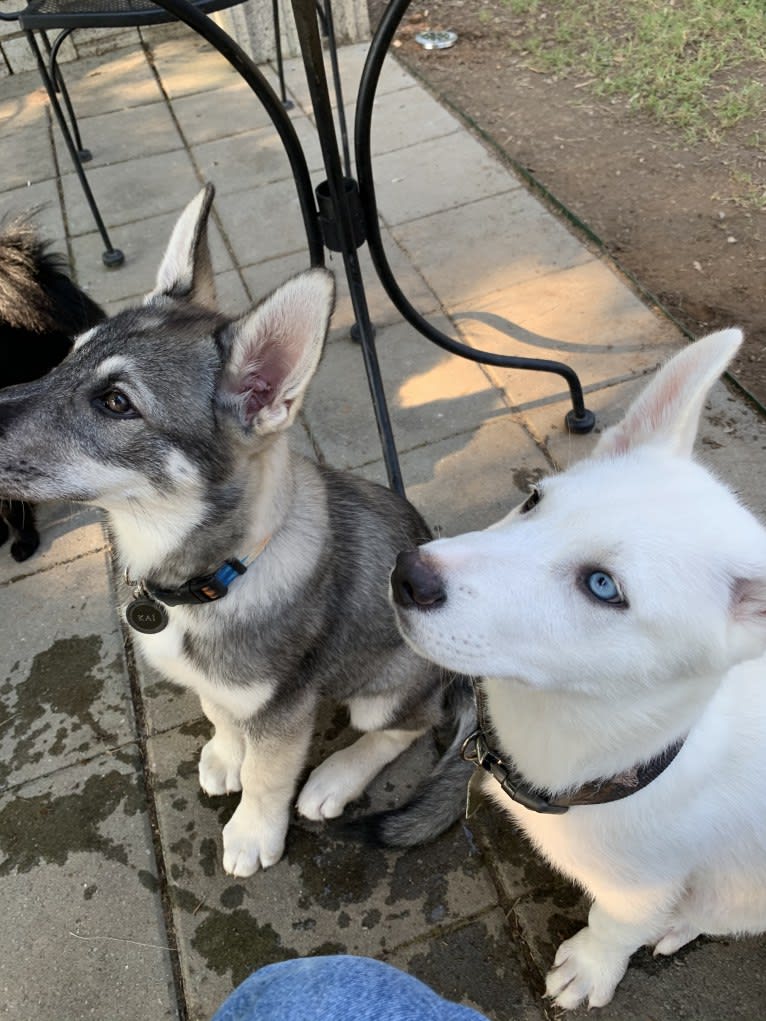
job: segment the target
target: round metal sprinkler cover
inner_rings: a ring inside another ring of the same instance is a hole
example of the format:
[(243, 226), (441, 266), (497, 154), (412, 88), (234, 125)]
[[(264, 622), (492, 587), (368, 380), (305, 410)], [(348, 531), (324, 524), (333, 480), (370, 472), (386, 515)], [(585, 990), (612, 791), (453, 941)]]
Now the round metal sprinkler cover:
[(415, 39), (425, 50), (446, 49), (454, 46), (458, 38), (457, 34), (453, 31), (449, 30), (438, 31), (428, 30), (416, 34)]

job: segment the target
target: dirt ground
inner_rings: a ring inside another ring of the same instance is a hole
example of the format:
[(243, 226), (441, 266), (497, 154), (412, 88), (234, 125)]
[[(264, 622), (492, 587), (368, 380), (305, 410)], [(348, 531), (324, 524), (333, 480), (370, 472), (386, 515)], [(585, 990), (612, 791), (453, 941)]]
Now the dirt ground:
[[(570, 72), (561, 77), (533, 68), (518, 41), (531, 26), (506, 0), (435, 0), (426, 7), (412, 5), (393, 43), (398, 58), (438, 96), (493, 141), (499, 150), (524, 169), (597, 236), (614, 259), (695, 336), (723, 325), (740, 324), (748, 339), (733, 371), (741, 385), (766, 406), (766, 152), (752, 143), (766, 125), (766, 114), (726, 130), (719, 142), (686, 142), (683, 134), (630, 107), (625, 98), (602, 98), (595, 94), (589, 75)], [(452, 49), (426, 52), (415, 42), (414, 35), (425, 28), (454, 30), (460, 38)], [(376, 25), (382, 6), (381, 0), (370, 0), (371, 22)], [(758, 67), (745, 70), (766, 82), (766, 69)]]

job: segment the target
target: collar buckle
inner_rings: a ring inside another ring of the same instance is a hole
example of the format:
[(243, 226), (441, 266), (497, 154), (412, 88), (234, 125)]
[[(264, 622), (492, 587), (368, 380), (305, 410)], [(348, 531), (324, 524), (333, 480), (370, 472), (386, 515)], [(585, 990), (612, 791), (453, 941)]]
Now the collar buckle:
[(479, 728), (467, 737), (462, 746), (460, 754), (465, 761), (470, 762), (490, 773), (507, 795), (513, 800), (530, 810), (545, 814), (562, 814), (568, 811), (568, 806), (554, 803), (537, 793), (524, 783), (520, 773), (509, 768), (504, 762), (489, 746), (484, 732)]
[(168, 590), (146, 585), (147, 590), (152, 597), (170, 606), (199, 603), (207, 603), (216, 601), (227, 594), (231, 583), (237, 576), (245, 573), (246, 567), (240, 560), (232, 559), (227, 561), (215, 572), (189, 580), (177, 589)]

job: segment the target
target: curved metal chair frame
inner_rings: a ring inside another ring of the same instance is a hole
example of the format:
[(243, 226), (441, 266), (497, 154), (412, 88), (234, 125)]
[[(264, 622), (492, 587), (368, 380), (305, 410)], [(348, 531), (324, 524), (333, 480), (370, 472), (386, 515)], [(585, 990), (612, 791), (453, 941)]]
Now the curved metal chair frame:
[(588, 433), (595, 425), (595, 415), (586, 408), (580, 379), (571, 367), (562, 362), (505, 355), (475, 349), (439, 331), (415, 309), (399, 287), (385, 253), (378, 222), (372, 166), (370, 137), (374, 97), (385, 57), (410, 0), (390, 0), (371, 43), (358, 87), (354, 132), (354, 152), (358, 183), (341, 163), (317, 23), (311, 0), (291, 0), (327, 178), (316, 189), (317, 206), (311, 189), (305, 158), (295, 131), (267, 81), (235, 41), (185, 0), (156, 0), (218, 50), (247, 83), (268, 112), (281, 139), (292, 168), (301, 207), (312, 264), (324, 264), (324, 246), (341, 253), (346, 274), (374, 410), (390, 486), (402, 494), (404, 487), (376, 352), (375, 343), (357, 251), (366, 240), (377, 273), (390, 300), (406, 320), (426, 338), (448, 352), (475, 362), (515, 369), (554, 373), (565, 379), (573, 406), (564, 419), (570, 433)]
[[(195, 0), (156, 0), (157, 5), (195, 31), (219, 52), (250, 87), (267, 112), (281, 140), (293, 174), (312, 265), (324, 265), (325, 248), (341, 253), (356, 322), (355, 336), (360, 343), (390, 487), (403, 494), (404, 487), (376, 351), (374, 329), (371, 322), (357, 251), (366, 240), (378, 278), (398, 312), (425, 338), (446, 351), (475, 362), (507, 368), (556, 374), (566, 382), (572, 405), (564, 420), (570, 433), (589, 433), (595, 424), (595, 416), (586, 408), (580, 379), (570, 366), (558, 361), (511, 356), (475, 349), (439, 331), (412, 306), (395, 279), (385, 252), (379, 228), (372, 168), (370, 136), (374, 99), (384, 59), (410, 0), (390, 0), (370, 45), (358, 88), (354, 129), (354, 159), (358, 181), (352, 175), (346, 127), (342, 117), (343, 103), (338, 103), (343, 159), (338, 144), (314, 0), (291, 0), (327, 178), (313, 191), (306, 159), (292, 123), (283, 104), (261, 72), (240, 46), (199, 8)], [(333, 36), (329, 47), (336, 90), (341, 88)], [(332, 26), (330, 0), (318, 10), (325, 29)]]
[[(124, 263), (124, 253), (113, 244), (82, 165), (92, 160), (92, 153), (83, 143), (75, 111), (58, 60), (62, 45), (76, 29), (89, 28), (147, 27), (174, 21), (176, 16), (151, 0), (30, 0), (27, 7), (9, 14), (0, 12), (0, 20), (17, 21), (25, 33), (83, 192), (104, 245), (102, 260), (107, 267), (116, 268)], [(341, 120), (340, 125), (347, 169), (350, 174), (350, 160), (347, 131), (341, 95), (341, 87), (332, 15), (329, 0), (315, 0), (317, 13), (323, 34), (327, 37), (333, 61), (333, 74)], [(278, 0), (272, 0), (272, 15), (276, 44), (276, 59), (281, 101), (286, 111), (294, 104), (287, 98), (280, 38), (280, 16)], [(245, 0), (190, 0), (197, 10), (206, 15), (240, 4)], [(47, 32), (57, 32), (51, 43)]]

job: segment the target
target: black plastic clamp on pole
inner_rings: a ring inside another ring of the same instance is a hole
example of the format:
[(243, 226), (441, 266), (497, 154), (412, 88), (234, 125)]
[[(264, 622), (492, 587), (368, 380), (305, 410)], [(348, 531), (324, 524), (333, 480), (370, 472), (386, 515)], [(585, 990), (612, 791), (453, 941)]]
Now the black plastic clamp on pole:
[[(325, 180), (316, 187), (316, 196), (319, 212), (319, 218), (325, 245), (330, 251), (343, 252), (343, 244), (341, 238), (340, 227), (330, 191), (329, 181)], [(366, 240), (365, 222), (357, 183), (354, 179), (346, 177), (342, 181), (344, 197), (349, 211), (353, 247), (357, 250)]]

